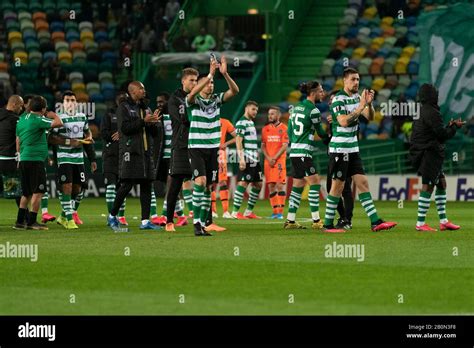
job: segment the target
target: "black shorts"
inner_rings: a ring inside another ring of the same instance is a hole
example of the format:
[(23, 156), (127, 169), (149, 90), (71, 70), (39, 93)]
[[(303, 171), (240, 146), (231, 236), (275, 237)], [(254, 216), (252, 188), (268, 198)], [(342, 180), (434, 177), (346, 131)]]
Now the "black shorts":
[(245, 170), (239, 170), (237, 177), (237, 181), (252, 182), (261, 182), (263, 178), (262, 175), (262, 169), (260, 163), (250, 163), (248, 161)]
[(157, 180), (161, 182), (166, 183), (169, 175), (170, 164), (170, 160), (169, 158), (163, 159), (165, 158), (162, 158), (159, 163), (158, 168), (156, 175), (156, 180)]
[(333, 179), (337, 179), (345, 182), (347, 178), (357, 174), (365, 175), (365, 173), (360, 155), (357, 151), (353, 153), (329, 153), (329, 164), (328, 173)]
[(291, 157), (291, 159), (293, 170), (293, 178), (298, 179), (302, 179), (302, 178), (314, 175), (318, 173), (315, 166), (314, 165), (311, 157)]
[(43, 161), (20, 161), (21, 183), (22, 195), (27, 197), (37, 193), (45, 193), (47, 189), (46, 184), (46, 169), (45, 165)]
[(59, 165), (58, 172), (58, 179), (59, 185), (68, 184), (70, 183), (79, 185), (83, 188), (87, 188), (87, 182), (85, 173), (85, 169), (83, 164), (71, 164), (68, 163)]
[(422, 175), (422, 184), (425, 185), (430, 185), (434, 186), (440, 184), (440, 180), (445, 178), (445, 175), (443, 171), (441, 169), (440, 172), (439, 172), (434, 180), (434, 181), (427, 176)]
[(119, 180), (118, 177), (118, 173), (106, 172), (104, 172), (104, 184), (107, 185), (117, 185)]
[(0, 160), (0, 174), (9, 175), (16, 173), (18, 171), (17, 166), (17, 161), (13, 159), (14, 160)]
[(189, 155), (192, 172), (194, 178), (202, 176), (206, 176), (206, 181), (207, 185), (218, 182), (218, 148), (207, 149), (203, 148), (194, 148), (189, 150)]
[(186, 147), (185, 149), (173, 148), (171, 152), (171, 156), (169, 170), (169, 175), (174, 176), (178, 176), (187, 177), (191, 178), (192, 174), (189, 157), (188, 149)]

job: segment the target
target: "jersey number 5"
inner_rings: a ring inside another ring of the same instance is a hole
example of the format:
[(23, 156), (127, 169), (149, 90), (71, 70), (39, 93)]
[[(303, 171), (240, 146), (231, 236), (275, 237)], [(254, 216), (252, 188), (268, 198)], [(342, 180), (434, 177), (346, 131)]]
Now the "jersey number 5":
[(304, 127), (303, 123), (298, 119), (300, 119), (305, 117), (305, 115), (304, 114), (296, 113), (295, 115), (294, 113), (293, 121), (295, 126), (294, 129), (294, 134), (298, 136), (302, 135)]

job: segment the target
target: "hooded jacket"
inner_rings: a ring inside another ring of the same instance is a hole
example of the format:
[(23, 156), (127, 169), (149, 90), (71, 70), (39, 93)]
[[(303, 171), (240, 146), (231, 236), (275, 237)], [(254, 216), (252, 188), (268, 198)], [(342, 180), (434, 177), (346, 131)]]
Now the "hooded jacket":
[(117, 118), (117, 126), (120, 135), (119, 144), (119, 177), (122, 179), (141, 179), (154, 180), (154, 168), (152, 156), (153, 146), (153, 137), (157, 135), (158, 130), (156, 124), (150, 123), (145, 123), (144, 118), (147, 111), (152, 112), (143, 102), (135, 103), (129, 96), (127, 99), (119, 105), (116, 112)]
[(443, 120), (438, 104), (438, 93), (435, 87), (429, 84), (423, 84), (418, 93), (418, 98), (421, 105), (419, 119), (414, 119), (410, 144), (409, 154), (411, 162), (420, 175), (427, 177), (434, 181), (441, 170), (445, 155), (445, 142), (454, 136), (456, 132), (455, 124), (450, 127), (444, 125)]
[(0, 111), (0, 157), (15, 157), (16, 149), (16, 125), (19, 119), (18, 115), (12, 111), (2, 108)]

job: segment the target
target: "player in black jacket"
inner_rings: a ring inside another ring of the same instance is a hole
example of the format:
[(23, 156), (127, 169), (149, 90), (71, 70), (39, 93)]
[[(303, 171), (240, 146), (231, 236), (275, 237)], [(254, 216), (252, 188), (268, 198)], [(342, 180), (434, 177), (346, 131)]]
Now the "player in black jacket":
[(436, 185), (435, 199), (440, 222), (440, 230), (458, 230), (460, 226), (453, 224), (447, 219), (446, 210), (446, 180), (442, 169), (445, 156), (445, 142), (454, 136), (457, 129), (461, 127), (464, 123), (461, 119), (455, 120), (451, 119), (447, 126), (444, 125), (443, 120), (438, 104), (438, 92), (434, 86), (429, 84), (423, 84), (418, 93), (418, 98), (421, 105), (419, 118), (414, 118), (409, 154), (411, 161), (418, 173), (422, 178), (422, 190), (420, 193), (418, 204), (418, 217), (416, 226), (416, 230), (421, 231), (437, 231), (425, 223), (426, 216), (430, 203), (431, 195)]
[[(114, 108), (109, 109), (107, 113), (102, 119), (100, 131), (101, 137), (104, 142), (102, 160), (103, 158), (103, 168), (104, 182), (106, 186), (106, 201), (109, 215), (111, 212), (116, 195), (116, 193), (120, 186), (120, 183), (118, 179), (119, 171), (119, 134), (117, 124), (117, 117), (116, 112), (118, 105), (126, 99), (126, 93), (122, 92), (117, 94), (115, 101), (116, 105)], [(125, 216), (126, 199), (125, 199), (119, 210), (118, 217), (119, 223), (126, 226), (128, 225)]]

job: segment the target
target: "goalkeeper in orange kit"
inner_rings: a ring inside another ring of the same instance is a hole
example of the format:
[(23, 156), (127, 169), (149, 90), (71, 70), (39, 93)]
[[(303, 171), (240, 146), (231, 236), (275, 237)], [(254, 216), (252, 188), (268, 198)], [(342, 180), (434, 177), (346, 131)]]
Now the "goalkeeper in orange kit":
[(273, 209), (272, 219), (283, 219), (283, 210), (285, 205), (286, 193), (286, 150), (288, 146), (288, 141), (287, 126), (280, 122), (281, 113), (280, 108), (276, 106), (271, 106), (268, 112), (268, 124), (262, 128), (262, 151), (265, 157), (264, 164), (264, 175), (269, 188), (270, 203)]

